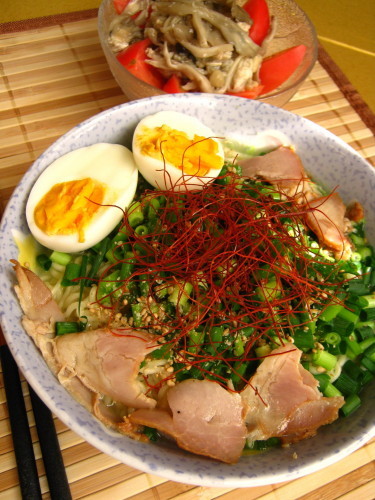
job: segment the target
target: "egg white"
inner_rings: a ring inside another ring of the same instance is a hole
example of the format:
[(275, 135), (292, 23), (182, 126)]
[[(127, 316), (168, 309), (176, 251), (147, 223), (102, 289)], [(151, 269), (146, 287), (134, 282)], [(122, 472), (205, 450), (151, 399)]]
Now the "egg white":
[(135, 162), (142, 176), (153, 186), (158, 189), (164, 190), (173, 187), (180, 190), (187, 190), (202, 189), (204, 185), (210, 182), (218, 176), (221, 170), (213, 168), (209, 170), (205, 176), (196, 176), (183, 173), (181, 170), (170, 163), (148, 156), (141, 152), (138, 143), (138, 137), (143, 135), (142, 129), (146, 127), (151, 129), (159, 126), (166, 125), (173, 129), (183, 132), (191, 139), (196, 135), (213, 139), (218, 145), (218, 155), (224, 160), (224, 154), (222, 145), (220, 139), (216, 137), (212, 130), (195, 117), (186, 114), (173, 111), (162, 111), (143, 118), (138, 124), (134, 132), (132, 148)]
[[(126, 208), (133, 200), (137, 185), (138, 177), (138, 170), (134, 161), (132, 152), (124, 146), (117, 144), (99, 143), (72, 151), (60, 157), (47, 167), (38, 178), (31, 191), (26, 206), (26, 218), (30, 231), (36, 240), (44, 246), (50, 249), (63, 252), (78, 252), (91, 247), (100, 241), (111, 232), (120, 221), (123, 216), (123, 211), (116, 207)], [(108, 207), (100, 207), (91, 220), (84, 228), (84, 242), (79, 242), (78, 233), (66, 235), (48, 235), (35, 224), (34, 213), (36, 206), (43, 197), (55, 184), (87, 178), (87, 176), (104, 184), (108, 187), (102, 205), (109, 204), (116, 206)]]

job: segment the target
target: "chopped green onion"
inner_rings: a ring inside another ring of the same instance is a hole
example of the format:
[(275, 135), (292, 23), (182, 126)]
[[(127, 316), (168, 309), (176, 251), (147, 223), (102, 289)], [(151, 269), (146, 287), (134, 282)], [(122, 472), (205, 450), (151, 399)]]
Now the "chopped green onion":
[(329, 332), (323, 337), (323, 341), (329, 344), (333, 345), (337, 345), (341, 342), (341, 338), (339, 334), (335, 332)]
[(106, 305), (110, 305), (111, 301), (109, 295), (113, 293), (118, 292), (116, 295), (118, 297), (120, 293), (121, 295), (119, 278), (120, 272), (119, 270), (115, 270), (99, 282), (97, 291), (98, 299), (100, 299), (101, 304)]
[(327, 386), (330, 382), (330, 378), (328, 374), (314, 374), (314, 377), (318, 380), (319, 384), (319, 389), (323, 394)]
[(184, 282), (183, 286), (179, 285), (174, 286), (172, 291), (169, 295), (168, 299), (171, 303), (177, 307), (183, 312), (187, 312), (188, 300), (190, 295), (193, 289), (193, 285), (188, 282)]
[(369, 326), (362, 326), (364, 327), (357, 328), (356, 331), (359, 336), (361, 341), (366, 340), (364, 339), (370, 338), (374, 336), (374, 332), (372, 328)]
[(366, 301), (366, 304), (362, 306), (365, 308), (367, 308), (367, 307), (371, 308), (375, 307), (375, 294), (370, 295), (360, 297)]
[(117, 246), (117, 244), (113, 245), (111, 245), (105, 255), (108, 261), (114, 264), (118, 263), (123, 257), (123, 253), (124, 247), (122, 246)]
[(82, 331), (82, 329), (79, 323), (77, 322), (73, 322), (63, 321), (61, 322), (56, 322), (55, 325), (55, 329), (56, 335), (62, 335), (72, 333), (76, 333)]
[(189, 345), (188, 350), (189, 352), (197, 354), (202, 346), (204, 340), (205, 334), (203, 331), (198, 331), (193, 329), (189, 332), (188, 333), (189, 341)]
[(365, 356), (363, 356), (361, 360), (361, 364), (364, 368), (368, 370), (373, 374), (375, 374), (375, 363), (371, 360)]
[(328, 322), (334, 319), (343, 308), (344, 308), (343, 305), (335, 304), (330, 304), (325, 308), (319, 316), (319, 319), (323, 321)]
[(137, 235), (144, 236), (148, 234), (148, 230), (147, 226), (143, 225), (138, 225), (134, 230)]
[(363, 309), (363, 308), (370, 307), (370, 302), (367, 298), (372, 296), (352, 296), (347, 300), (346, 304), (349, 309), (355, 308), (359, 310), (359, 311)]
[(143, 274), (141, 275), (139, 275), (139, 289), (142, 296), (147, 296), (149, 292), (150, 288), (149, 274)]
[(361, 374), (360, 379), (361, 387), (363, 387), (375, 378), (372, 372), (368, 370), (361, 370)]
[(324, 396), (327, 397), (331, 397), (342, 396), (342, 394), (330, 381), (326, 386), (323, 392)]
[(272, 278), (265, 283), (263, 283), (255, 289), (255, 293), (259, 298), (262, 302), (275, 300), (276, 298), (280, 296), (281, 292), (280, 284), (277, 282), (276, 278)]
[(244, 344), (242, 338), (242, 337), (239, 333), (235, 339), (234, 343), (234, 347), (233, 352), (235, 356), (241, 356), (244, 352)]
[(51, 255), (50, 256), (51, 261), (58, 264), (65, 266), (71, 261), (72, 257), (71, 255), (63, 252), (53, 251)]
[(342, 371), (339, 377), (335, 380), (333, 384), (342, 394), (347, 395), (358, 392), (360, 388), (360, 384), (346, 373), (347, 372)]
[(134, 262), (135, 264), (134, 254), (131, 252), (126, 252), (124, 262), (122, 262), (120, 272), (119, 280), (125, 280), (129, 278), (132, 274), (134, 270)]
[(362, 321), (371, 321), (375, 320), (375, 307), (369, 307), (362, 310), (360, 316)]
[(358, 321), (359, 320), (358, 315), (351, 311), (347, 309), (344, 308), (336, 315), (340, 318), (348, 322), (348, 323), (352, 323), (356, 324)]
[[(362, 349), (360, 345), (357, 341), (346, 338), (345, 341), (349, 350), (353, 353), (354, 357), (355, 357), (359, 356), (362, 352)], [(347, 357), (351, 357), (352, 360), (352, 358), (350, 355)]]
[(343, 366), (342, 371), (346, 373), (356, 380), (359, 378), (362, 372), (361, 368), (354, 362), (351, 360), (347, 360)]
[(167, 284), (163, 283), (161, 284), (156, 286), (155, 289), (155, 294), (158, 299), (162, 299), (166, 297), (168, 294), (169, 287)]
[(166, 343), (160, 346), (160, 348), (156, 349), (150, 353), (150, 356), (154, 359), (169, 359), (171, 356), (171, 351), (172, 347), (170, 343)]
[(357, 252), (360, 254), (362, 262), (363, 260), (364, 262), (367, 258), (371, 258), (372, 254), (372, 250), (370, 247), (366, 246), (358, 246), (357, 248)]
[(335, 355), (333, 355), (326, 351), (322, 350), (318, 350), (317, 352), (312, 355), (312, 360), (315, 365), (320, 366), (324, 368), (328, 371), (332, 370), (335, 366), (337, 362), (337, 359)]
[(371, 360), (371, 361), (375, 363), (375, 343), (373, 343), (368, 347), (366, 348), (364, 352), (364, 356), (365, 356)]
[(158, 199), (154, 197), (150, 199), (149, 202), (147, 210), (147, 215), (150, 220), (153, 220), (157, 218), (157, 211), (158, 211), (160, 207), (160, 203)]
[(150, 440), (148, 441), (154, 442), (158, 441), (160, 439), (160, 435), (157, 429), (145, 426), (144, 426), (143, 430), (143, 434)]
[(306, 330), (306, 331), (300, 328), (296, 328), (293, 333), (294, 345), (298, 348), (303, 351), (306, 351), (313, 348), (315, 343), (315, 340), (313, 334), (311, 330)]
[(103, 261), (111, 242), (109, 238), (105, 237), (97, 246), (97, 254), (94, 260), (88, 276), (90, 279), (95, 278), (99, 269), (99, 268)]
[(337, 317), (333, 319), (332, 326), (333, 326), (333, 330), (340, 334), (342, 336), (347, 336), (351, 334), (354, 331), (355, 323), (351, 321), (349, 321), (345, 318), (337, 316)]
[(133, 202), (128, 209), (128, 221), (130, 226), (134, 228), (135, 227), (143, 222), (144, 218), (144, 214), (143, 213), (141, 204), (138, 202)]
[(365, 285), (367, 285), (370, 283), (371, 279), (371, 272), (372, 268), (370, 267), (366, 267), (363, 272), (362, 275), (362, 280)]
[(76, 279), (80, 277), (81, 265), (82, 264), (72, 262), (70, 262), (65, 266), (65, 271), (63, 277), (61, 281), (61, 285), (65, 287), (69, 286), (73, 286), (78, 284), (78, 282), (73, 280), (78, 280)]
[(41, 254), (36, 257), (36, 261), (39, 266), (46, 271), (48, 271), (50, 268), (52, 264), (52, 260), (45, 254)]
[(266, 440), (257, 440), (248, 445), (247, 448), (251, 450), (258, 451), (262, 451), (279, 446), (280, 444), (280, 439), (275, 437), (273, 437)]
[[(80, 272), (80, 277), (83, 278), (85, 277), (87, 273), (88, 257), (87, 255), (83, 255), (82, 258)], [(81, 304), (82, 299), (85, 286), (87, 286), (87, 280), (85, 279), (81, 279), (79, 285), (80, 285), (79, 298), (79, 305), (78, 309), (80, 310)]]
[(353, 280), (348, 283), (348, 290), (351, 294), (360, 296), (364, 295), (368, 295), (370, 291), (370, 288), (369, 284), (365, 284), (361, 281), (363, 280), (355, 279), (357, 280)]
[(351, 394), (346, 398), (345, 403), (342, 407), (341, 410), (342, 414), (346, 417), (350, 415), (359, 408), (361, 404), (361, 400), (357, 394)]
[(232, 381), (235, 386), (240, 383), (242, 379), (241, 377), (244, 377), (247, 367), (247, 363), (245, 363), (241, 361), (236, 361), (238, 362), (235, 362), (232, 369), (232, 373), (231, 377)]
[(254, 327), (249, 326), (241, 329), (241, 333), (248, 338), (254, 333), (255, 329)]
[(206, 351), (210, 354), (214, 355), (221, 346), (223, 335), (224, 330), (224, 326), (220, 326), (216, 327), (212, 327), (208, 335), (209, 337), (209, 344), (206, 349)]
[(271, 351), (271, 347), (269, 344), (265, 344), (265, 345), (257, 347), (255, 350), (256, 357), (258, 358), (262, 358), (268, 355)]
[(313, 333), (315, 332), (316, 328), (316, 320), (311, 320), (311, 318), (310, 313), (306, 312), (300, 314), (301, 322), (306, 327)]
[(375, 336), (374, 334), (370, 337), (368, 337), (363, 340), (359, 343), (361, 350), (361, 352), (365, 352), (365, 351), (367, 348), (375, 343)]
[(136, 327), (140, 327), (144, 326), (144, 319), (143, 312), (145, 309), (145, 305), (141, 303), (136, 303), (138, 304), (132, 304), (131, 306), (133, 321), (134, 326)]

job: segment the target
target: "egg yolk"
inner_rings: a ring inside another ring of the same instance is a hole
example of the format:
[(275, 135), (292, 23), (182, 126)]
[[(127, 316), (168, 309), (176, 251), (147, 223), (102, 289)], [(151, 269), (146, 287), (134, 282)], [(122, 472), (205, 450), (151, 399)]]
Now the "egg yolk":
[(78, 233), (79, 242), (84, 242), (84, 229), (89, 223), (94, 215), (98, 210), (103, 200), (106, 188), (105, 185), (98, 182), (90, 178), (83, 178), (85, 179), (76, 180), (55, 184), (39, 202), (36, 207), (34, 213), (35, 224), (48, 235), (65, 235)]
[(212, 139), (196, 135), (191, 140), (184, 132), (173, 129), (166, 125), (153, 128), (145, 127), (142, 128), (142, 133), (138, 135), (136, 140), (142, 154), (167, 162), (178, 168), (186, 174), (197, 176), (206, 176), (210, 169), (221, 169), (223, 165), (223, 159), (218, 153), (218, 145), (216, 141)]

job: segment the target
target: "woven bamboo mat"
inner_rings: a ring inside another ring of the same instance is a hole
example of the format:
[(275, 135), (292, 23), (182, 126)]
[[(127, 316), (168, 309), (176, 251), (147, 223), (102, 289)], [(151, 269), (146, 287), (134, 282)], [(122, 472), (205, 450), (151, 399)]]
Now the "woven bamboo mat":
[[(51, 143), (79, 122), (101, 111), (125, 101), (124, 97), (110, 73), (101, 51), (96, 31), (96, 19), (91, 18), (78, 21), (64, 19), (64, 23), (59, 19), (33, 25), (31, 30), (13, 31), (7, 28), (0, 37), (0, 215), (14, 188), (27, 168)], [(291, 499), (316, 500), (346, 499), (369, 500), (375, 497), (375, 441), (368, 443), (349, 457), (323, 470), (303, 478), (276, 485), (242, 489), (208, 488), (181, 484), (135, 470), (100, 452), (90, 445), (55, 418), (55, 423), (72, 493), (74, 499), (149, 500), (238, 499), (287, 500)], [(290, 103), (287, 109), (316, 122), (340, 137), (375, 166), (374, 117), (355, 91), (330, 61), (325, 53), (321, 52), (320, 57), (310, 76)], [(0, 500), (14, 500), (21, 499), (2, 377), (0, 373)], [(44, 499), (50, 497), (44, 471), (26, 383), (24, 381), (24, 391)]]

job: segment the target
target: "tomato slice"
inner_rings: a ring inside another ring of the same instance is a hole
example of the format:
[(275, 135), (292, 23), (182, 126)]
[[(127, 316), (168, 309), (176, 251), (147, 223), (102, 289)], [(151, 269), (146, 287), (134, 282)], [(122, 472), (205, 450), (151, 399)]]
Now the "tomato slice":
[(162, 90), (168, 93), (183, 93), (184, 91), (181, 87), (181, 83), (179, 78), (175, 75), (172, 75), (164, 85), (163, 84)]
[(299, 45), (273, 55), (263, 60), (259, 73), (259, 80), (264, 87), (262, 93), (263, 94), (270, 92), (278, 87), (290, 77), (301, 63), (306, 52), (306, 45)]
[(113, 4), (115, 9), (118, 14), (121, 14), (124, 10), (127, 5), (130, 1), (131, 0), (113, 0)]
[(242, 7), (249, 15), (252, 19), (253, 23), (249, 31), (249, 36), (256, 44), (261, 45), (264, 39), (267, 35), (270, 27), (270, 18), (268, 6), (266, 0), (248, 0)]
[(149, 65), (146, 61), (147, 57), (146, 50), (151, 44), (151, 42), (148, 38), (140, 41), (136, 42), (125, 49), (116, 56), (118, 60), (128, 71), (141, 80), (157, 88), (162, 88), (164, 80), (162, 76), (157, 69)]
[(260, 95), (262, 93), (263, 89), (263, 85), (258, 85), (247, 91), (244, 91), (235, 93), (231, 92), (227, 92), (228, 95), (230, 95), (247, 98), (250, 99), (254, 99)]

